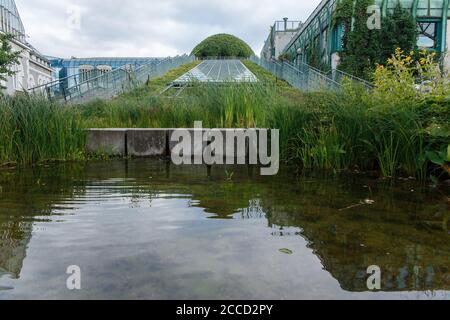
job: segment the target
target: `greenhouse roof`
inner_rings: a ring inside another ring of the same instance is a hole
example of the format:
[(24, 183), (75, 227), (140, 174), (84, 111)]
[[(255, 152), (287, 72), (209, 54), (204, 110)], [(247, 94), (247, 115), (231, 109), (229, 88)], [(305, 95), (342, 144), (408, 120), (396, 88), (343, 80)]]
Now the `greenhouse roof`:
[(258, 81), (255, 75), (239, 60), (207, 60), (202, 63), (173, 82), (174, 85), (184, 84), (190, 82), (208, 82), (213, 83), (236, 82), (256, 82)]

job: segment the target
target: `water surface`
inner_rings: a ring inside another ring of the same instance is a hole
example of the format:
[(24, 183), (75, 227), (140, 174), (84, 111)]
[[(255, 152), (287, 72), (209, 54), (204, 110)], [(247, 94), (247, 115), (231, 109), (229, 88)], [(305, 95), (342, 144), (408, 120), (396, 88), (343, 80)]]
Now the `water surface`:
[[(0, 171), (0, 299), (252, 299), (450, 299), (450, 249), (448, 189), (435, 189), (408, 181), (388, 181), (355, 175), (344, 177), (299, 177), (286, 168), (277, 177), (260, 177), (257, 170), (246, 167), (231, 168), (215, 167), (209, 172), (204, 166), (176, 167), (164, 161), (133, 160), (52, 165), (17, 171)], [(69, 291), (66, 286), (66, 268), (71, 265), (80, 266), (82, 273), (82, 291)], [(382, 291), (372, 293), (367, 287), (367, 267), (378, 264), (382, 271)]]

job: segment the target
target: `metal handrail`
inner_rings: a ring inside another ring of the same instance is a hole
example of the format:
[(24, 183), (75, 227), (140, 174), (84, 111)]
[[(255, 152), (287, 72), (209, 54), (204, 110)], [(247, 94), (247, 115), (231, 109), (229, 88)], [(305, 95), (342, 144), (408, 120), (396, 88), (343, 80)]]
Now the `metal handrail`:
[[(301, 61), (295, 65), (287, 61), (269, 60), (262, 59), (258, 57), (254, 56), (250, 59), (278, 77), (287, 81), (293, 86), (303, 90), (308, 90), (315, 89), (318, 87), (332, 89), (342, 89), (342, 79), (347, 78), (356, 83), (364, 86), (368, 90), (372, 90), (373, 86), (370, 82), (339, 70), (333, 70), (326, 73)], [(286, 69), (290, 69), (290, 73), (286, 75)]]
[(196, 59), (201, 61), (206, 60), (246, 60), (249, 58), (242, 57), (224, 56), (209, 56), (207, 57), (196, 57)]
[[(83, 73), (78, 73), (73, 75), (58, 79), (59, 80), (54, 80), (45, 84), (39, 85), (29, 89), (30, 92), (34, 92), (41, 89), (42, 88), (46, 87), (50, 87), (56, 84), (60, 84), (73, 78), (74, 79), (80, 79)], [(162, 60), (154, 58), (148, 58), (150, 59), (144, 61), (148, 61), (148, 63), (144, 63), (144, 64), (139, 66), (138, 68), (144, 65), (155, 63)], [(93, 78), (91, 78), (79, 84), (82, 84), (88, 81), (97, 77), (103, 76), (106, 73), (103, 73)], [(123, 68), (127, 65), (123, 65), (116, 69), (106, 72), (109, 73), (121, 68)], [(101, 70), (95, 69), (92, 71), (99, 71)]]
[[(172, 58), (168, 58), (157, 61), (152, 60), (148, 63), (135, 68), (130, 68), (126, 65), (109, 72), (107, 72), (67, 88), (61, 85), (61, 82), (58, 82), (58, 88), (53, 84), (53, 91), (51, 91), (52, 87), (47, 84), (45, 88), (48, 99), (58, 99), (67, 102), (85, 102), (97, 98), (111, 98), (120, 93), (128, 91), (150, 79), (164, 74), (173, 68), (188, 62), (194, 61), (195, 57), (184, 55)], [(42, 86), (39, 88), (42, 90)]]
[(302, 64), (300, 68), (287, 62), (282, 62), (275, 60), (267, 60), (252, 56), (251, 60), (267, 70), (277, 77), (286, 81), (294, 87), (306, 91), (315, 91), (324, 89), (329, 90), (339, 90), (342, 88), (341, 84), (328, 77), (323, 73), (316, 69), (306, 64)]
[[(307, 64), (302, 62), (302, 66), (306, 67), (309, 73), (310, 72), (311, 72), (315, 74), (319, 77), (323, 78), (325, 80), (329, 81), (334, 84), (340, 86), (341, 84), (329, 77), (324, 73), (320, 70)], [(286, 65), (294, 69), (301, 71), (301, 70), (292, 64), (288, 62), (285, 62)]]
[(362, 84), (368, 88), (369, 89), (373, 89), (373, 84), (366, 80), (350, 74), (341, 70), (337, 69), (333, 70), (331, 70), (327, 73), (327, 77), (328, 75), (332, 77), (333, 77), (333, 74), (340, 74), (343, 78), (347, 78), (355, 82)]

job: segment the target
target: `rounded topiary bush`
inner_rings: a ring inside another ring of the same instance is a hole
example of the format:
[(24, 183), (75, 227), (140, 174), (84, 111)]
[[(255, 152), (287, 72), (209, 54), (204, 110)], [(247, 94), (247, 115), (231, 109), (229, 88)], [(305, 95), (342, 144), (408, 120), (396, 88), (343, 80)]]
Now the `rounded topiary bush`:
[(247, 58), (255, 54), (254, 53), (250, 46), (242, 40), (234, 36), (226, 34), (219, 34), (209, 37), (203, 41), (193, 49), (192, 54), (198, 57), (238, 57)]

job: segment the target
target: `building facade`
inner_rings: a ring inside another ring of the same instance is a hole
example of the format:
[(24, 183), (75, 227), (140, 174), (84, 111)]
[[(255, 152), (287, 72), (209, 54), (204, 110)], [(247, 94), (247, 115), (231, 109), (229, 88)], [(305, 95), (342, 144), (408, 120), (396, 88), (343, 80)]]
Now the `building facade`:
[[(305, 22), (283, 50), (283, 53), (289, 54), (296, 64), (309, 62), (309, 53), (314, 47), (321, 60), (322, 64), (327, 65), (332, 69), (336, 69), (339, 64), (339, 54), (342, 50), (343, 25), (333, 25), (333, 16), (339, 0), (323, 0)], [(450, 42), (449, 5), (449, 0), (375, 0), (375, 4), (378, 5), (383, 16), (394, 9), (398, 3), (405, 9), (409, 10), (417, 22), (418, 30), (418, 39), (417, 46), (421, 48), (425, 48), (431, 51), (436, 51), (444, 54), (444, 63), (446, 68), (450, 70), (450, 60), (447, 55)]]
[(271, 25), (270, 33), (265, 43), (261, 53), (261, 57), (267, 60), (278, 59), (287, 45), (297, 33), (300, 29), (302, 25), (302, 21), (289, 21), (287, 17), (282, 21), (276, 21), (272, 27)]
[(27, 91), (32, 88), (52, 81), (52, 70), (49, 61), (27, 41), (26, 36), (25, 29), (16, 6), (14, 0), (0, 0), (0, 32), (14, 35), (14, 39), (11, 43), (12, 50), (21, 52), (19, 60), (19, 64), (12, 66), (12, 71), (16, 72), (13, 76), (9, 76), (1, 85), (7, 89), (3, 90), (8, 94), (14, 94), (18, 92)]

